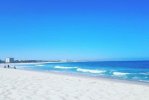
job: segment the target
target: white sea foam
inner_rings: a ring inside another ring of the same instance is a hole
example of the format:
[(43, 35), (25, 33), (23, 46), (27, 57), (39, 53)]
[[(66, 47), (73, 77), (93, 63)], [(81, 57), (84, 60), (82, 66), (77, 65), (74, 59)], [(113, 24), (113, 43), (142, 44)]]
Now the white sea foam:
[(45, 66), (43, 65), (35, 65), (38, 66)]
[(141, 82), (147, 82), (148, 84), (149, 80), (138, 80)]
[(145, 75), (149, 75), (149, 72), (145, 72), (147, 73), (141, 73), (139, 74)]
[(113, 75), (116, 76), (121, 76), (119, 77), (124, 76), (130, 74), (130, 73), (117, 72), (113, 72)]
[(31, 66), (15, 66), (18, 68), (29, 68)]
[(70, 67), (60, 66), (56, 66), (53, 68), (62, 69), (75, 69), (79, 67)]
[(77, 68), (77, 71), (81, 72), (92, 73), (103, 73), (107, 71), (101, 70), (95, 70), (87, 69)]

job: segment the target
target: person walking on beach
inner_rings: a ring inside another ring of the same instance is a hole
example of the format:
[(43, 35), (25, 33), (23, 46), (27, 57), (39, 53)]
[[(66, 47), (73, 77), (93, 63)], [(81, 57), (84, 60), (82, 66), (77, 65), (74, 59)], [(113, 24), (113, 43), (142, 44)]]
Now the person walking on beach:
[(8, 68), (10, 68), (10, 65), (8, 65)]
[(14, 68), (15, 69), (16, 69), (15, 65)]

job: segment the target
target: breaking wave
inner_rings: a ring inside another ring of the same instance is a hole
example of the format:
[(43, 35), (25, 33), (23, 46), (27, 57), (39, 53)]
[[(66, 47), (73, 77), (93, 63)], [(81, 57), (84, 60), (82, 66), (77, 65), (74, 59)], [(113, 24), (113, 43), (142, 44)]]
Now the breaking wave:
[(101, 70), (95, 70), (87, 69), (77, 68), (77, 71), (81, 72), (92, 73), (98, 74), (101, 73), (99, 74), (104, 73), (107, 71)]
[(75, 69), (79, 67), (70, 67), (60, 66), (56, 66), (53, 68), (60, 69)]
[(46, 66), (44, 65), (35, 65), (38, 66)]
[(114, 77), (115, 76), (119, 76), (119, 77), (128, 75), (129, 74), (131, 73), (118, 72), (113, 72)]
[(138, 73), (144, 75), (149, 75), (149, 72), (145, 72), (147, 73)]

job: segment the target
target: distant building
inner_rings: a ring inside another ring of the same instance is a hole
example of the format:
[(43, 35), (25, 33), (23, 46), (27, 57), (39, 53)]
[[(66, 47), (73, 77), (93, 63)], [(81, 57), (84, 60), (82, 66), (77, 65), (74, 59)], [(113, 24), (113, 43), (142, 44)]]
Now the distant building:
[(14, 63), (14, 58), (6, 58), (5, 61), (7, 63)]

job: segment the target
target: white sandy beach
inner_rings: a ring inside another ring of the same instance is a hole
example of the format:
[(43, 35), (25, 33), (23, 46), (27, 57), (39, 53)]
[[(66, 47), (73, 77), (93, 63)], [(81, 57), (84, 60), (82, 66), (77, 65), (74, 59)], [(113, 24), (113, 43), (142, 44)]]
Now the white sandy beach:
[(36, 72), (11, 69), (8, 69), (0, 68), (0, 100), (149, 100), (149, 85), (137, 84), (130, 83), (126, 82), (118, 82), (113, 80), (113, 81), (109, 80), (89, 78), (74, 76), (49, 73)]

